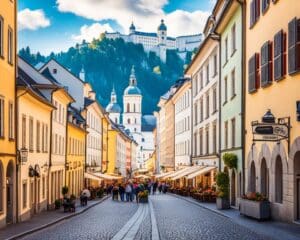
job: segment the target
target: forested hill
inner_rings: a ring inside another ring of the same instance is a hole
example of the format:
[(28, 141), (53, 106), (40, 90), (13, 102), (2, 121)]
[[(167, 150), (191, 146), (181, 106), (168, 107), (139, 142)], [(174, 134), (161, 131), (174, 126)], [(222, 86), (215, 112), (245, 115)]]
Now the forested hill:
[(20, 50), (18, 54), (31, 64), (35, 65), (41, 62), (45, 62), (51, 58), (53, 58), (77, 75), (78, 75), (83, 65), (86, 73), (86, 81), (90, 82), (97, 93), (98, 99), (105, 108), (110, 100), (110, 94), (114, 83), (118, 98), (118, 102), (122, 107), (122, 98), (124, 89), (128, 86), (131, 67), (134, 65), (135, 67), (138, 86), (141, 90), (143, 95), (143, 114), (150, 114), (155, 110), (160, 96), (167, 91), (170, 86), (183, 74), (184, 65), (190, 63), (191, 53), (188, 53), (185, 61), (181, 60), (175, 51), (168, 51), (166, 63), (162, 62), (153, 52), (146, 53), (141, 44), (126, 43), (123, 39), (110, 40), (106, 38), (102, 35), (98, 40), (93, 40), (91, 44), (84, 43), (71, 47), (68, 51), (57, 54), (52, 53), (48, 56), (42, 56), (40, 53), (32, 54), (29, 47)]

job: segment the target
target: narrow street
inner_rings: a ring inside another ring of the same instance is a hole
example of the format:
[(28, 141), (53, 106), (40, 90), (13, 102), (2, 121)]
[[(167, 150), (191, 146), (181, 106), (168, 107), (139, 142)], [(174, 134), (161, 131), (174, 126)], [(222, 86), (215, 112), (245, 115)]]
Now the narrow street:
[(109, 199), (84, 213), (46, 229), (27, 236), (22, 239), (31, 240), (36, 240), (41, 239), (45, 240), (49, 239), (108, 239), (119, 240), (123, 239), (148, 240), (168, 239), (172, 240), (179, 239), (200, 240), (227, 239), (262, 240), (267, 238), (251, 231), (246, 228), (236, 224), (224, 217), (186, 201), (175, 197), (171, 195), (156, 195), (150, 197), (150, 204), (143, 204), (115, 202)]

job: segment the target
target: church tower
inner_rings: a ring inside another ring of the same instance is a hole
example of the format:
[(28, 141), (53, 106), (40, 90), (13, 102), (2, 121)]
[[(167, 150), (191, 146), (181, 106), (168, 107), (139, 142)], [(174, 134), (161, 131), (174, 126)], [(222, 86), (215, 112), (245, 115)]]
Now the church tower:
[(82, 68), (79, 74), (79, 78), (83, 81), (85, 82), (85, 71), (82, 65)]
[(158, 41), (158, 45), (166, 45), (167, 43), (167, 28), (165, 24), (164, 25), (164, 21), (162, 18), (161, 23), (158, 27), (157, 31)]
[(113, 88), (111, 94), (111, 98), (110, 102), (107, 106), (105, 111), (109, 113), (109, 117), (114, 123), (119, 124), (120, 124), (120, 120), (121, 108), (117, 102), (117, 96), (114, 87)]
[(124, 106), (123, 111), (123, 124), (125, 128), (130, 130), (130, 132), (135, 133), (140, 133), (141, 131), (142, 109), (142, 95), (140, 90), (137, 86), (137, 80), (135, 74), (135, 70), (134, 65), (131, 70), (131, 72), (129, 82), (129, 86), (124, 90), (123, 101)]

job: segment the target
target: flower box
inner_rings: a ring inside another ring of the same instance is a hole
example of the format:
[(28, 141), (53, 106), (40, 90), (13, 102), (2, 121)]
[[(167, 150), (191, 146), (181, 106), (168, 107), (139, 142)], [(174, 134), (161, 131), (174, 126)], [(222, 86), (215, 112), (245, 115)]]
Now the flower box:
[(216, 200), (217, 209), (220, 210), (224, 209), (228, 209), (230, 208), (230, 204), (228, 199), (217, 197)]
[(270, 210), (270, 202), (268, 201), (256, 201), (244, 199), (241, 199), (240, 202), (240, 214), (250, 217), (260, 220), (262, 220), (269, 219), (271, 215)]

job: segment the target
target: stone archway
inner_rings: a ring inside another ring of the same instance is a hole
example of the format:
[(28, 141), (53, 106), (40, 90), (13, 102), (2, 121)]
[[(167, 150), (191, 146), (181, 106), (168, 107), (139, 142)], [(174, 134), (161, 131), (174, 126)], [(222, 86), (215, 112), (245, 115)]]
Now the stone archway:
[(235, 170), (232, 170), (231, 175), (230, 183), (231, 187), (230, 185), (231, 192), (230, 201), (232, 206), (236, 206), (236, 177)]
[(267, 197), (269, 196), (269, 176), (267, 164), (265, 158), (263, 158), (261, 162), (260, 169), (260, 190), (261, 194), (262, 194)]
[(13, 161), (10, 161), (7, 166), (6, 175), (6, 223), (12, 223), (14, 219), (14, 176), (14, 166)]
[(295, 204), (296, 216), (295, 216), (297, 220), (300, 220), (300, 151), (299, 151), (295, 154), (294, 161), (294, 170), (295, 188)]
[(249, 185), (249, 188), (250, 192), (256, 192), (256, 174), (255, 163), (256, 162), (252, 161), (250, 167)]

